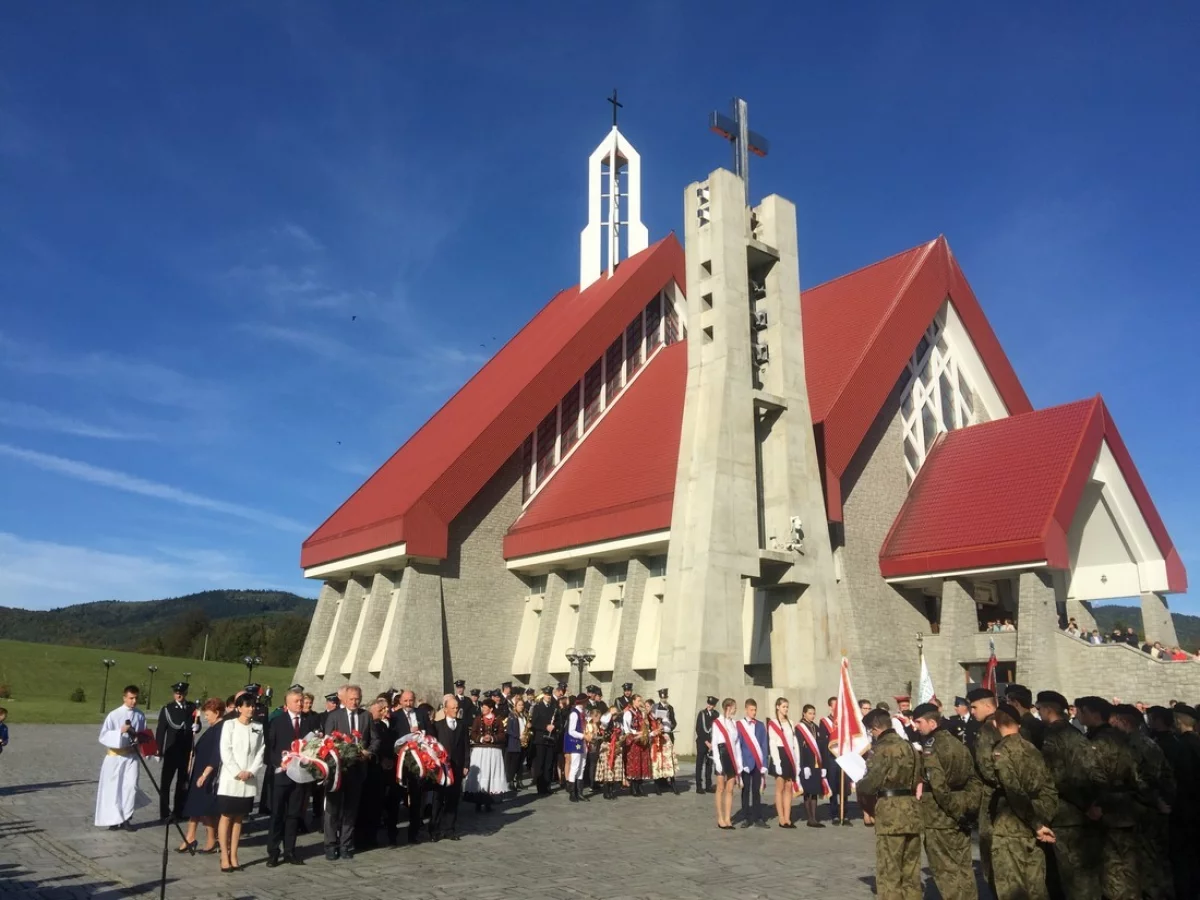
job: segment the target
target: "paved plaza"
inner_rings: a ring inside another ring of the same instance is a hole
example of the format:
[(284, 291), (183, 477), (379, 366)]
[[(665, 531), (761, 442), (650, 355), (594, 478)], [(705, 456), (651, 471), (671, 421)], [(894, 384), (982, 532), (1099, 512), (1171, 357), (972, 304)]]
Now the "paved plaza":
[[(785, 830), (776, 827), (722, 832), (715, 827), (712, 796), (682, 795), (571, 804), (563, 794), (537, 799), (531, 791), (480, 816), (467, 804), (460, 818), (463, 840), (361, 852), (351, 864), (325, 862), (315, 834), (300, 838), (305, 867), (265, 867), (265, 819), (254, 819), (240, 855), (244, 873), (220, 874), (218, 857), (169, 854), (168, 898), (231, 898), (265, 900), (368, 898), (511, 900), (620, 900), (736, 896), (738, 900), (834, 897), (844, 900), (873, 896), (873, 834), (865, 827)], [(163, 826), (141, 824), (134, 833), (115, 833), (92, 826), (96, 780), (102, 756), (93, 726), (23, 726), (14, 722), (12, 744), (0, 757), (0, 896), (60, 900), (158, 896)], [(149, 806), (134, 817), (145, 822), (157, 810)], [(938, 896), (930, 883), (926, 897)]]

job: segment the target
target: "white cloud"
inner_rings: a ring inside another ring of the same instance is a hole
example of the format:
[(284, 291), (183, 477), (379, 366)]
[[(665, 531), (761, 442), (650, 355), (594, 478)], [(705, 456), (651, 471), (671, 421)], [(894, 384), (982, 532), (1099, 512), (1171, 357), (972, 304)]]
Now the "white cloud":
[(100, 425), (57, 413), (29, 404), (0, 400), (0, 424), (31, 430), (44, 431), (104, 440), (154, 440), (154, 434)]
[(274, 234), (289, 241), (302, 250), (310, 252), (320, 252), (324, 250), (324, 245), (305, 228), (295, 223), (288, 222), (274, 228)]
[(217, 551), (160, 549), (153, 555), (116, 553), (81, 546), (29, 539), (10, 533), (0, 532), (0, 568), (5, 576), (0, 582), (0, 605), (34, 609), (48, 609), (79, 603), (110, 599), (127, 600), (144, 600), (183, 595), (194, 591), (232, 587), (292, 588), (296, 585), (281, 585), (247, 571), (240, 561)]
[(95, 466), (88, 463), (0, 443), (0, 454), (25, 462), (40, 469), (102, 486), (240, 518), (282, 531), (305, 534), (311, 530), (307, 527), (291, 519), (249, 507), (199, 495), (173, 486), (151, 481), (120, 472)]

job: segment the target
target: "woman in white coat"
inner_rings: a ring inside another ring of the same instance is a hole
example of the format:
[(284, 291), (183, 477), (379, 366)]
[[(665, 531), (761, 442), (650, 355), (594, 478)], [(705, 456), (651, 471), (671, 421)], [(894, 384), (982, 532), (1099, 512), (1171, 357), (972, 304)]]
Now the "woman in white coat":
[(242, 693), (234, 703), (239, 717), (223, 722), (221, 734), (221, 766), (218, 785), (217, 808), (220, 818), (218, 825), (218, 837), (221, 853), (221, 871), (227, 873), (241, 870), (237, 855), (244, 817), (251, 812), (263, 780), (265, 738), (263, 726), (253, 720), (256, 700), (252, 694)]

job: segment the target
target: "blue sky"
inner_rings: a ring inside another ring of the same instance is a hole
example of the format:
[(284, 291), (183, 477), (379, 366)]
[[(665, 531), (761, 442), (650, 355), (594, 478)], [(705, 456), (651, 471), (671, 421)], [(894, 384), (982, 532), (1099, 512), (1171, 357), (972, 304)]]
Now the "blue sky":
[(1103, 393), (1188, 566), (1200, 572), (1195, 451), (1200, 435), (1195, 354), (1200, 71), (1193, 59), (1200, 18), (1196, 5), (1156, 4), (1152, 16), (1121, 4), (997, 6), (869, 4), (778, 13), (725, 3), (548, 4), (278, 3), (215, 2), (202, 4), (6, 4), (0, 14), (0, 605), (42, 608), (101, 598), (144, 599), (209, 587), (274, 586), (316, 593), (298, 574), (299, 542), (557, 290), (576, 281), (587, 156), (609, 126), (608, 92), (621, 88), (623, 130), (643, 154), (645, 219), (653, 240), (680, 226), (683, 186), (728, 162), (728, 147), (706, 130), (706, 114), (736, 93), (750, 100), (752, 125), (771, 139), (773, 155), (751, 167), (754, 195), (777, 192), (798, 203), (803, 284), (812, 285), (945, 232), (1036, 406)]

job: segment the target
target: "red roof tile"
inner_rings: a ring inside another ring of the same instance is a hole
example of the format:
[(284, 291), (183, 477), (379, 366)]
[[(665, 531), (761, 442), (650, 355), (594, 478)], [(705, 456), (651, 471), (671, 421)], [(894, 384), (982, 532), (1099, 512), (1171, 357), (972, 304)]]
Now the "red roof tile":
[(625, 391), (570, 458), (561, 467), (513, 525), (504, 541), (504, 557), (513, 558), (670, 528), (673, 495), (681, 432), (687, 368), (687, 344), (677, 343), (660, 351)]
[(923, 465), (880, 551), (880, 570), (886, 578), (1043, 561), (1060, 570), (1069, 567), (1067, 535), (1102, 443), (1107, 443), (1167, 564), (1170, 590), (1186, 590), (1186, 572), (1101, 398), (1096, 398), (1014, 416), (958, 430), (940, 437)]
[(683, 285), (683, 249), (672, 234), (619, 265), (611, 278), (603, 277), (581, 293), (576, 286), (558, 294), (372, 476), (302, 545), (301, 566), (309, 567), (406, 541), (410, 555), (443, 558), (447, 551), (447, 526), (518, 448), (537, 423), (656, 293), (673, 280)]
[(841, 521), (841, 479), (922, 335), (947, 297), (951, 300), (1011, 415), (1032, 410), (1032, 406), (943, 236), (930, 242), (801, 293), (807, 378), (813, 420), (819, 427), (826, 478), (827, 510), (830, 520)]

